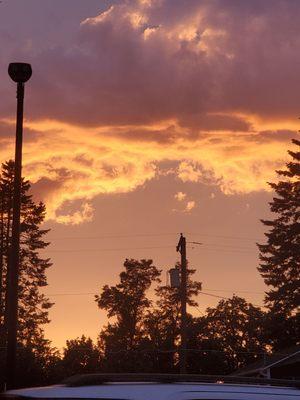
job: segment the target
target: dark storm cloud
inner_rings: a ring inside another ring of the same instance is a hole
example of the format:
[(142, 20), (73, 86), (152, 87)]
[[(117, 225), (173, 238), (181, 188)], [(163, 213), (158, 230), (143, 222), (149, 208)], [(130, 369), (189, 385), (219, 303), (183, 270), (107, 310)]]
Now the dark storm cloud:
[[(7, 26), (3, 28), (2, 47), (7, 41), (12, 55), (27, 58), (34, 64), (34, 74), (28, 92), (31, 118), (51, 118), (87, 125), (147, 124), (166, 119), (178, 119), (184, 126), (198, 125), (214, 129), (247, 129), (247, 122), (223, 120), (206, 116), (206, 112), (239, 112), (255, 114), (266, 117), (287, 118), (299, 114), (300, 92), (297, 88), (300, 54), (297, 50), (300, 44), (300, 5), (298, 1), (286, 0), (240, 2), (234, 1), (199, 1), (155, 0), (122, 2), (109, 8), (110, 1), (105, 3), (107, 10), (92, 18), (86, 20), (75, 30), (75, 17), (81, 15), (77, 4), (78, 12), (70, 13), (71, 22), (66, 25), (67, 41), (61, 31), (63, 27), (55, 8), (47, 1), (47, 7), (52, 10), (53, 18), (62, 38), (61, 46), (54, 29), (50, 29), (43, 44), (35, 36), (31, 38), (29, 29), (25, 40), (11, 37)], [(0, 109), (2, 116), (13, 110), (13, 104), (11, 100)], [(67, 18), (68, 12), (65, 1), (62, 5), (62, 12)], [(32, 0), (28, 4), (28, 9), (36, 3)], [(6, 96), (8, 88), (4, 85)], [(47, 23), (43, 13), (43, 21)]]
[[(300, 91), (296, 89), (300, 59), (299, 49), (300, 41), (299, 28), (300, 4), (294, 1), (239, 2), (233, 1), (172, 1), (153, 1), (152, 6), (140, 5), (136, 2), (121, 3), (96, 18), (85, 21), (81, 26), (79, 35), (68, 49), (59, 47), (44, 50), (35, 58), (36, 76), (33, 82), (31, 99), (35, 117), (50, 117), (70, 121), (74, 123), (99, 124), (145, 124), (160, 120), (174, 118), (186, 124), (194, 124), (202, 113), (220, 111), (252, 113), (267, 117), (288, 117), (297, 115), (300, 102)], [(223, 120), (225, 127), (229, 121)]]

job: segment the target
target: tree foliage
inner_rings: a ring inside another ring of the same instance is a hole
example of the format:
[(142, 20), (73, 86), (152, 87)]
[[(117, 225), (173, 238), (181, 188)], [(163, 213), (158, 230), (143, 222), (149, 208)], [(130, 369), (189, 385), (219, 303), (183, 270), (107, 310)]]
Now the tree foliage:
[[(120, 283), (112, 287), (104, 286), (102, 294), (96, 297), (97, 304), (109, 312), (109, 316), (115, 318), (116, 322), (108, 324), (101, 332), (99, 338), (99, 344), (101, 355), (101, 370), (119, 372), (178, 372), (178, 348), (180, 341), (180, 289), (160, 284), (155, 288), (155, 302), (147, 297), (147, 291), (152, 283), (159, 282), (160, 272), (152, 265), (152, 260), (126, 260), (124, 264), (125, 271), (120, 274)], [(266, 352), (266, 340), (264, 330), (266, 315), (261, 309), (249, 303), (245, 299), (235, 296), (230, 299), (220, 301), (217, 306), (208, 308), (205, 315), (201, 317), (194, 317), (197, 305), (196, 298), (201, 290), (201, 283), (193, 279), (194, 269), (188, 269), (187, 301), (189, 308), (187, 323), (187, 342), (188, 346), (187, 367), (188, 372), (197, 373), (223, 374), (231, 372), (247, 364), (260, 358), (262, 353)], [(143, 283), (138, 286), (137, 282)]]
[[(52, 304), (46, 296), (40, 293), (40, 288), (47, 286), (46, 271), (51, 265), (50, 260), (39, 255), (39, 251), (47, 247), (48, 243), (43, 239), (48, 231), (40, 227), (44, 220), (46, 211), (43, 203), (36, 204), (29, 193), (30, 189), (30, 183), (22, 178), (21, 193), (20, 259), (18, 295), (19, 302), (18, 319), (18, 334), (19, 360), (29, 357), (36, 359), (40, 357), (42, 353), (48, 354), (50, 350), (49, 343), (44, 337), (43, 324), (49, 323), (48, 311)], [(14, 161), (8, 161), (2, 165), (0, 176), (0, 348), (5, 349), (7, 306), (6, 308), (8, 262), (11, 243), (13, 186), (14, 176)], [(2, 364), (4, 357), (4, 351), (1, 351), (0, 356)]]
[(62, 370), (65, 377), (77, 374), (84, 373), (89, 373), (99, 371), (100, 354), (98, 348), (94, 344), (91, 338), (90, 338), (83, 335), (79, 338), (66, 341), (66, 346), (63, 350), (63, 355), (61, 363)]
[[(262, 220), (263, 224), (270, 230), (265, 235), (267, 239), (267, 244), (258, 244), (260, 252), (260, 265), (258, 269), (262, 276), (265, 282), (270, 288), (266, 295), (265, 301), (275, 319), (271, 324), (275, 327), (279, 323), (285, 335), (274, 339), (275, 346), (282, 347), (280, 340), (286, 335), (290, 337), (289, 345), (296, 344), (300, 337), (300, 225), (300, 141), (294, 139), (293, 142), (299, 149), (295, 151), (289, 151), (292, 160), (286, 164), (286, 168), (277, 172), (280, 179), (277, 183), (270, 183), (271, 188), (275, 191), (275, 196), (270, 204), (270, 211), (275, 214), (274, 220)], [(286, 339), (283, 344), (287, 346)]]
[(114, 317), (116, 322), (108, 324), (101, 332), (99, 338), (99, 342), (107, 364), (107, 369), (112, 368), (116, 370), (122, 369), (124, 366), (137, 368), (136, 360), (129, 360), (127, 354), (135, 354), (143, 334), (143, 318), (147, 309), (151, 306), (151, 301), (146, 294), (152, 283), (159, 282), (160, 271), (152, 264), (152, 260), (141, 260), (127, 259), (124, 263), (125, 271), (120, 272), (120, 282), (114, 286), (104, 285), (101, 295), (96, 295), (96, 300), (98, 307), (107, 311), (109, 317)]
[[(228, 373), (256, 360), (266, 349), (266, 342), (264, 332), (264, 328), (265, 314), (261, 309), (249, 303), (244, 299), (234, 295), (231, 299), (221, 300), (216, 307), (209, 307), (206, 311), (206, 315), (198, 320), (198, 344), (204, 352), (203, 356), (218, 359), (214, 371), (210, 370), (209, 373)], [(204, 350), (208, 350), (206, 355)]]

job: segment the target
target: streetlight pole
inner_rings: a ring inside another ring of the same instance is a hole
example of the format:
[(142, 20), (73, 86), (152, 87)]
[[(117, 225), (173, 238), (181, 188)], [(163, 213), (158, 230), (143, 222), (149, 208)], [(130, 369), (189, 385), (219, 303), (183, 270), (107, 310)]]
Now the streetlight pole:
[(180, 373), (185, 375), (186, 371), (186, 364), (187, 356), (186, 352), (187, 348), (187, 310), (186, 312), (187, 304), (187, 271), (186, 248), (186, 238), (181, 234), (176, 250), (180, 252), (181, 256), (181, 280), (180, 284), (181, 304), (181, 337), (180, 356), (179, 360), (180, 368)]
[(24, 90), (25, 82), (30, 79), (32, 72), (30, 64), (20, 63), (10, 63), (8, 70), (9, 75), (13, 81), (17, 83), (17, 105), (16, 128), (15, 158), (14, 169), (13, 213), (11, 239), (11, 245), (8, 259), (7, 300), (7, 305), (8, 309), (7, 316), (7, 343), (6, 366), (6, 378), (7, 388), (13, 388), (15, 384), (16, 358), (17, 348), (18, 303), (18, 291), (20, 247), (20, 222), (21, 200), (21, 185), (22, 163), (23, 120)]

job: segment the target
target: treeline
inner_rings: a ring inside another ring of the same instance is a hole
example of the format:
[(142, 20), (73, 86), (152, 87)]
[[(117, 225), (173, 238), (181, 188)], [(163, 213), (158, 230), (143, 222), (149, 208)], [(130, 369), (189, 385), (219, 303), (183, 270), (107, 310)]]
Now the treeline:
[[(151, 260), (126, 260), (124, 264), (124, 270), (120, 275), (120, 282), (115, 286), (110, 287), (104, 286), (101, 295), (96, 297), (99, 308), (107, 310), (108, 316), (115, 317), (115, 322), (104, 327), (99, 336), (98, 343), (99, 357), (103, 370), (111, 372), (178, 372), (178, 348), (180, 341), (180, 296), (179, 289), (161, 285), (155, 289), (155, 298), (152, 303), (146, 295), (151, 283), (155, 283), (160, 278), (160, 271), (153, 265)], [(235, 296), (227, 300), (221, 300), (215, 308), (208, 308), (204, 316), (199, 316), (198, 304), (194, 299), (200, 294), (201, 284), (193, 279), (194, 270), (189, 269), (188, 276), (188, 300), (189, 308), (187, 330), (187, 372), (192, 373), (217, 374), (226, 374), (257, 358), (266, 350), (267, 338), (263, 335), (264, 313), (258, 308), (248, 303), (242, 298)]]
[[(131, 259), (124, 262), (124, 268), (120, 275), (118, 283), (114, 286), (103, 286), (101, 294), (94, 297), (99, 308), (104, 309), (114, 322), (109, 322), (101, 331), (96, 342), (85, 336), (68, 340), (61, 354), (50, 346), (43, 354), (25, 346), (19, 350), (18, 385), (23, 386), (38, 385), (59, 382), (68, 376), (81, 373), (104, 372), (149, 372), (174, 373), (179, 372), (178, 355), (180, 340), (180, 297), (178, 289), (160, 284), (161, 271), (153, 265), (152, 260), (135, 260)], [(271, 310), (264, 311), (238, 296), (220, 300), (216, 307), (209, 307), (201, 316), (195, 298), (200, 294), (201, 284), (193, 279), (195, 270), (189, 269), (188, 290), (188, 305), (187, 372), (205, 374), (228, 374), (248, 364), (260, 359), (273, 350), (281, 350), (284, 354), (284, 348), (298, 343), (299, 337), (290, 335), (291, 319), (286, 320), (285, 327), (280, 326), (280, 335), (277, 336), (278, 328), (274, 323), (274, 316)], [(156, 296), (151, 300), (147, 294), (153, 285)]]
[[(160, 271), (153, 265), (151, 260), (126, 260), (118, 283), (114, 286), (104, 286), (100, 295), (96, 296), (98, 307), (107, 311), (108, 317), (113, 317), (114, 322), (106, 325), (100, 333), (97, 341), (94, 345), (90, 338), (83, 337), (68, 341), (63, 353), (62, 364), (70, 374), (98, 371), (105, 372), (179, 372), (178, 357), (180, 338), (180, 294), (178, 289), (160, 285)], [(238, 296), (220, 300), (216, 307), (209, 307), (201, 317), (195, 298), (200, 294), (201, 283), (193, 280), (194, 269), (188, 269), (188, 300), (189, 308), (188, 319), (187, 372), (205, 374), (228, 374), (250, 363), (263, 358), (272, 351), (278, 351), (299, 343), (298, 327), (299, 315), (287, 315), (283, 309), (275, 315), (271, 307), (264, 311)], [(151, 301), (147, 296), (150, 286), (159, 283), (155, 289), (155, 298)], [(279, 327), (275, 324), (279, 321), (284, 321)]]
[[(43, 203), (35, 204), (29, 194), (29, 181), (23, 180), (22, 188), (21, 257), (19, 292), (19, 305), (18, 362), (17, 381), (20, 387), (58, 382), (67, 376), (78, 373), (97, 372), (178, 372), (178, 358), (180, 318), (180, 302), (178, 289), (161, 284), (161, 271), (149, 260), (126, 259), (116, 286), (104, 286), (94, 298), (98, 308), (106, 311), (110, 322), (99, 333), (96, 343), (84, 336), (67, 341), (62, 353), (58, 352), (44, 336), (43, 325), (49, 322), (48, 312), (52, 304), (39, 290), (47, 284), (46, 271), (51, 265), (50, 260), (40, 257), (39, 250), (46, 248), (48, 244), (44, 239), (47, 232), (40, 227), (45, 217), (45, 207)], [(285, 349), (300, 343), (300, 141), (292, 140), (298, 150), (289, 152), (291, 159), (284, 170), (278, 171), (279, 182), (270, 184), (275, 194), (270, 206), (275, 219), (262, 221), (267, 230), (265, 244), (259, 244), (260, 262), (258, 269), (268, 288), (266, 293), (264, 310), (237, 296), (220, 300), (216, 307), (209, 307), (202, 316), (198, 310), (197, 297), (201, 291), (201, 283), (193, 279), (195, 271), (189, 265), (188, 276), (188, 314), (187, 367), (188, 373), (215, 374), (227, 374), (263, 357), (267, 353), (278, 351), (284, 353)], [(13, 162), (3, 163), (0, 178), (0, 379), (3, 384), (5, 371), (6, 322), (6, 282), (11, 232), (13, 178)]]

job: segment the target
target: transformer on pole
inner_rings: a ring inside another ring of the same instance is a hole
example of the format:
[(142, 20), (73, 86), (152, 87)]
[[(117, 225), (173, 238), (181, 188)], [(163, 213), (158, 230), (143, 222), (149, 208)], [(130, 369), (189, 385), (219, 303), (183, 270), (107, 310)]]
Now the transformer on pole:
[(172, 268), (167, 272), (169, 272), (170, 282), (171, 289), (172, 288), (179, 288), (180, 286), (180, 272), (179, 268), (178, 268), (174, 267), (176, 268)]

